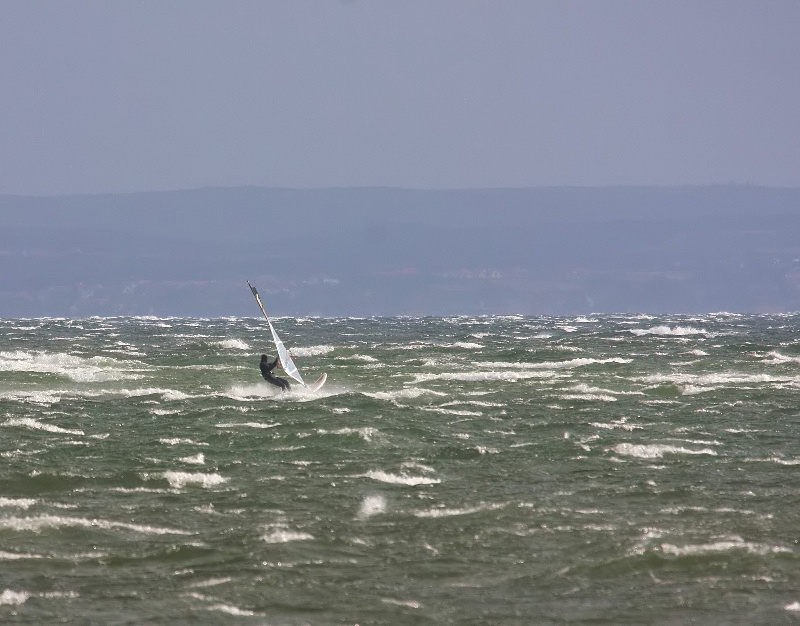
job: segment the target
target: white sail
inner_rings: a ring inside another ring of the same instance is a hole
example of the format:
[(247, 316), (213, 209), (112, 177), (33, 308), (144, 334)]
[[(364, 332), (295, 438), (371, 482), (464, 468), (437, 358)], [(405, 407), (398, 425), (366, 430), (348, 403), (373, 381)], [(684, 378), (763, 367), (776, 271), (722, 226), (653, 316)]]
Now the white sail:
[(305, 386), (305, 383), (284, 345), (273, 326), (266, 312), (256, 289), (248, 281), (248, 284), (264, 317), (267, 321), (270, 330), (276, 347), (282, 368), (288, 375), (298, 382)]

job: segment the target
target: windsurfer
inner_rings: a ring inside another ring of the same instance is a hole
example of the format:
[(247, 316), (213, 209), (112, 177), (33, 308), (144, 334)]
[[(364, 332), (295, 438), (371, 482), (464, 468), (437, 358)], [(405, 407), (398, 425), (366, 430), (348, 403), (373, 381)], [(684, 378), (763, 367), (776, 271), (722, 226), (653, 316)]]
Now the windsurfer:
[(281, 388), (283, 392), (290, 389), (290, 385), (286, 379), (278, 377), (272, 374), (272, 370), (276, 367), (279, 361), (279, 357), (276, 356), (275, 360), (270, 363), (269, 358), (266, 354), (261, 354), (260, 369), (263, 377), (270, 383)]

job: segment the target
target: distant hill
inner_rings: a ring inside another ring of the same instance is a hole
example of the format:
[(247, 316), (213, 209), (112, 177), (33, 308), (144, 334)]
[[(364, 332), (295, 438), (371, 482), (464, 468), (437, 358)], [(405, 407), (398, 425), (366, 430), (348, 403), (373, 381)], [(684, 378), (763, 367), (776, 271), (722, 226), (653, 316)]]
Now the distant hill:
[(594, 312), (779, 312), (800, 310), (800, 190), (742, 186), (662, 188), (641, 187), (454, 190), (411, 190), (380, 188), (298, 190), (245, 187), (145, 193), (51, 197), (0, 196), (0, 312), (1, 316), (180, 315), (216, 316), (257, 314), (244, 281), (258, 285), (269, 311), (277, 315), (323, 315), (576, 314)]

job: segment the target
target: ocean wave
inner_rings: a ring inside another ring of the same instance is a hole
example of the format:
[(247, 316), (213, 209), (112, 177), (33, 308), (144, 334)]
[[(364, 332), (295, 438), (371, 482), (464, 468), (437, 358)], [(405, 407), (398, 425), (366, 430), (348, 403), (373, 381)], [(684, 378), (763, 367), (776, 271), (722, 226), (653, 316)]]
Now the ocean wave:
[(414, 516), (420, 518), (438, 518), (468, 515), (485, 511), (497, 510), (507, 505), (495, 503), (489, 504), (485, 503), (468, 507), (458, 508), (437, 507), (425, 510), (418, 510), (413, 513)]
[(143, 377), (131, 369), (132, 363), (102, 356), (82, 357), (60, 352), (54, 353), (17, 350), (8, 352), (0, 352), (0, 371), (11, 372), (27, 372), (59, 375), (75, 381), (84, 383), (129, 380)]
[(592, 422), (591, 425), (598, 428), (609, 430), (619, 429), (627, 431), (640, 430), (644, 428), (641, 426), (627, 423), (627, 417), (621, 417), (621, 418), (607, 422)]
[(221, 603), (216, 603), (205, 607), (206, 610), (220, 612), (231, 616), (252, 617), (260, 615), (252, 610), (242, 609), (233, 605)]
[(309, 533), (289, 529), (288, 525), (284, 523), (277, 523), (267, 526), (265, 534), (261, 536), (262, 541), (271, 544), (279, 544), (297, 541), (313, 540), (315, 538)]
[(745, 385), (756, 385), (776, 383), (789, 383), (794, 379), (766, 374), (748, 374), (736, 372), (721, 372), (723, 373), (703, 374), (675, 373), (671, 374), (657, 374), (641, 377), (636, 380), (648, 385), (656, 385), (671, 384), (679, 387), (684, 395), (691, 395), (711, 391), (719, 387), (739, 387)]
[[(95, 398), (112, 397), (135, 398), (153, 395), (160, 395), (164, 401), (177, 401), (203, 397), (199, 395), (191, 395), (178, 390), (154, 387), (138, 388), (111, 387), (90, 389), (82, 388), (67, 388), (43, 390), (27, 390), (23, 389), (0, 392), (0, 399), (30, 403), (36, 405), (51, 406), (60, 402), (65, 398)], [(149, 412), (158, 415), (169, 415), (176, 411), (162, 407), (152, 407)]]
[(649, 335), (683, 337), (699, 335), (712, 336), (707, 330), (690, 326), (677, 326), (660, 325), (645, 329), (641, 328), (637, 329), (629, 329), (629, 332), (637, 336), (645, 336)]
[(187, 438), (183, 438), (174, 437), (170, 438), (160, 438), (159, 441), (160, 443), (171, 446), (179, 445), (183, 444), (195, 446), (206, 446), (210, 445), (206, 442), (200, 442)]
[(662, 458), (666, 454), (705, 455), (717, 456), (716, 451), (708, 448), (698, 449), (694, 449), (664, 444), (643, 444), (621, 443), (613, 447), (613, 451), (620, 455), (646, 459)]
[(426, 395), (439, 396), (445, 396), (445, 393), (418, 387), (407, 387), (398, 390), (383, 392), (363, 392), (365, 396), (381, 400), (396, 401), (406, 399), (415, 399)]
[(228, 576), (213, 578), (205, 580), (202, 580), (190, 583), (188, 586), (192, 588), (205, 588), (219, 585), (228, 583), (232, 581), (232, 577)]
[(217, 473), (206, 474), (202, 473), (191, 473), (171, 470), (164, 472), (163, 476), (169, 483), (172, 488), (176, 489), (180, 489), (188, 485), (198, 485), (204, 488), (215, 487), (227, 482), (229, 479)]
[(765, 364), (800, 364), (800, 356), (796, 357), (788, 356), (782, 354), (776, 351), (772, 351), (767, 354), (768, 359), (763, 360)]
[(78, 527), (88, 529), (115, 530), (126, 530), (143, 534), (162, 535), (170, 534), (185, 535), (193, 534), (188, 531), (177, 529), (127, 523), (94, 518), (90, 519), (50, 515), (40, 515), (33, 517), (6, 517), (0, 518), (0, 528), (18, 531), (28, 531), (39, 532), (48, 528)]
[(775, 456), (771, 456), (766, 458), (759, 458), (747, 459), (747, 461), (752, 462), (760, 462), (773, 463), (779, 465), (787, 466), (791, 466), (800, 465), (800, 458), (786, 458)]
[(23, 553), (0, 551), (0, 561), (9, 561), (28, 560), (51, 559), (51, 555), (28, 553)]
[(438, 484), (442, 481), (435, 478), (420, 476), (411, 476), (404, 474), (393, 474), (380, 470), (371, 470), (362, 476), (384, 483), (400, 485), (413, 486)]
[(482, 371), (447, 372), (435, 373), (422, 373), (414, 375), (414, 382), (419, 383), (437, 380), (452, 381), (475, 382), (507, 381), (512, 382), (525, 379), (550, 378), (555, 376), (554, 372), (530, 370), (515, 370), (493, 371)]
[(374, 357), (369, 355), (356, 354), (351, 357), (354, 360), (360, 361), (368, 363), (379, 363), (378, 359)]
[(13, 507), (20, 508), (26, 510), (30, 507), (36, 504), (39, 501), (34, 499), (28, 498), (12, 498), (0, 497), (0, 508), (5, 507)]
[(732, 537), (724, 537), (711, 543), (678, 545), (663, 542), (659, 547), (662, 553), (674, 556), (688, 556), (742, 551), (751, 554), (762, 555), (781, 553), (792, 553), (793, 549), (786, 547), (746, 541), (742, 537), (734, 536)]
[(233, 350), (248, 351), (252, 350), (249, 344), (239, 339), (228, 339), (217, 342), (223, 348)]
[(511, 362), (501, 361), (475, 362), (474, 366), (479, 368), (488, 369), (506, 369), (510, 368), (528, 370), (526, 369), (536, 370), (571, 369), (595, 365), (618, 364), (630, 364), (634, 359), (619, 357), (599, 358), (579, 357), (562, 361), (546, 361), (529, 363)]
[(319, 346), (292, 347), (290, 351), (292, 357), (300, 358), (307, 357), (324, 355), (334, 351), (336, 347), (329, 345), (317, 345)]
[(178, 459), (179, 461), (187, 464), (202, 465), (205, 463), (205, 458), (203, 453), (198, 453), (192, 456), (184, 457)]
[(430, 406), (426, 407), (422, 407), (422, 410), (446, 415), (451, 415), (465, 417), (479, 417), (483, 415), (483, 413), (478, 411), (471, 411), (463, 409), (453, 409), (442, 406), (437, 407), (435, 406)]
[(358, 428), (344, 427), (335, 430), (317, 429), (316, 433), (320, 435), (357, 435), (365, 441), (368, 442), (372, 441), (376, 436), (380, 435), (380, 431), (376, 428), (372, 427), (362, 427)]
[(220, 423), (215, 425), (216, 428), (241, 428), (239, 427), (262, 429), (268, 429), (281, 426), (281, 423), (275, 422), (271, 423), (255, 422), (232, 422), (230, 423)]
[(420, 602), (415, 600), (401, 600), (393, 598), (381, 598), (381, 602), (385, 604), (404, 608), (419, 609), (424, 605)]
[(0, 605), (9, 605), (18, 606), (24, 604), (30, 597), (30, 593), (22, 591), (15, 591), (8, 589), (4, 589), (2, 593), (0, 593)]
[(119, 389), (107, 390), (104, 393), (111, 395), (118, 395), (124, 397), (139, 397), (153, 395), (160, 395), (164, 401), (177, 401), (186, 400), (194, 398), (205, 397), (197, 395), (191, 395), (178, 390), (166, 388), (149, 387), (147, 388)]
[(84, 431), (80, 430), (63, 428), (55, 425), (41, 422), (32, 418), (11, 418), (1, 425), (9, 427), (20, 426), (35, 430), (39, 430), (59, 434), (66, 434), (80, 436), (84, 436)]
[(605, 393), (582, 391), (578, 393), (573, 393), (561, 394), (557, 397), (562, 400), (581, 400), (588, 401), (611, 402), (615, 402), (618, 400), (615, 396)]

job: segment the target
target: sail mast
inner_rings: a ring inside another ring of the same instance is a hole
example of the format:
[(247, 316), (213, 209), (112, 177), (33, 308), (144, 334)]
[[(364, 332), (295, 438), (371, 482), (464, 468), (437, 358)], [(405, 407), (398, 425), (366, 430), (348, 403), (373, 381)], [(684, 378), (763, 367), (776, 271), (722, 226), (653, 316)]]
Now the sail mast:
[(289, 376), (304, 386), (306, 385), (285, 346), (283, 342), (278, 335), (273, 325), (264, 308), (257, 290), (248, 281), (247, 283), (263, 315), (267, 322), (283, 369)]

